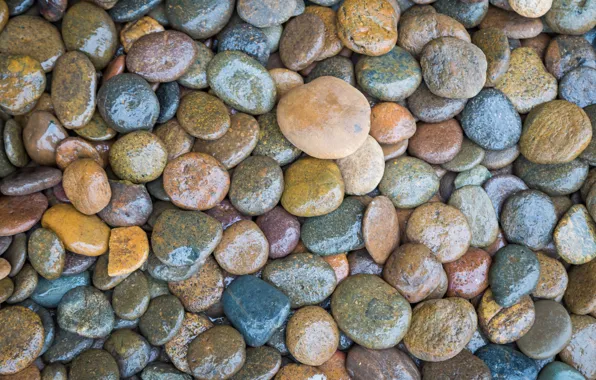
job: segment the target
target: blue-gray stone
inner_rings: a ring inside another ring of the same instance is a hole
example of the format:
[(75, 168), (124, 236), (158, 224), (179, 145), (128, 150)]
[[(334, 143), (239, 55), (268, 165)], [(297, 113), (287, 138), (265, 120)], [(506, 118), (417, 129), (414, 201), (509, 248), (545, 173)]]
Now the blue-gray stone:
[(242, 23), (233, 26), (227, 29), (222, 32), (218, 41), (218, 52), (228, 51), (232, 50), (236, 51), (240, 51), (259, 61), (264, 66), (266, 66), (270, 54), (270, 50), (267, 37), (263, 31), (249, 24)]
[(468, 29), (477, 26), (485, 17), (488, 11), (489, 4), (488, 0), (484, 0), (477, 2), (467, 2), (460, 0), (438, 0), (431, 5), (439, 12), (455, 19)]
[(574, 368), (567, 364), (559, 361), (555, 361), (545, 366), (540, 372), (537, 380), (584, 380), (585, 378), (581, 373)]
[(489, 344), (476, 351), (475, 355), (485, 362), (485, 364), (489, 367), (493, 380), (529, 380), (536, 379), (538, 372), (533, 360), (529, 358), (520, 352), (503, 345)]
[(30, 299), (28, 299), (18, 304), (18, 305), (29, 309), (36, 313), (41, 319), (44, 330), (44, 343), (41, 351), (38, 355), (43, 355), (50, 347), (53, 343), (55, 338), (56, 332), (55, 324), (52, 315), (48, 310), (38, 304), (34, 302)]
[(159, 102), (160, 110), (156, 123), (164, 123), (173, 118), (176, 114), (180, 101), (180, 89), (178, 83), (174, 81), (174, 82), (161, 83), (156, 91), (156, 95)]
[(290, 300), (285, 294), (266, 282), (254, 276), (246, 275), (234, 280), (223, 293), (222, 301), (225, 314), (232, 324), (244, 337), (247, 344), (254, 347), (263, 345), (270, 339), (273, 334), (284, 322), (289, 315), (290, 307)]
[(578, 191), (587, 177), (589, 169), (589, 164), (579, 158), (567, 163), (557, 164), (536, 164), (531, 162), (521, 155), (520, 155), (514, 163), (513, 169), (515, 174), (527, 184), (530, 188), (539, 190), (551, 196), (568, 195)]
[(119, 0), (108, 12), (113, 21), (119, 23), (132, 21), (140, 18), (148, 13), (159, 4), (162, 0)]
[(527, 247), (515, 244), (510, 244), (497, 251), (493, 258), (493, 262), (490, 268), (489, 275), (489, 283), (493, 293), (496, 303), (503, 307), (510, 307), (517, 303), (522, 297), (531, 293), (536, 288), (540, 274), (540, 266), (535, 254)]
[(44, 361), (47, 363), (68, 363), (85, 351), (89, 349), (93, 344), (94, 340), (90, 338), (86, 338), (62, 329), (58, 329), (56, 337), (51, 347), (47, 350), (43, 356)]
[(56, 308), (65, 294), (69, 291), (77, 287), (90, 285), (91, 281), (89, 272), (86, 271), (79, 274), (68, 276), (63, 276), (54, 280), (50, 280), (40, 277), (36, 288), (31, 296), (31, 299), (41, 306), (49, 308)]

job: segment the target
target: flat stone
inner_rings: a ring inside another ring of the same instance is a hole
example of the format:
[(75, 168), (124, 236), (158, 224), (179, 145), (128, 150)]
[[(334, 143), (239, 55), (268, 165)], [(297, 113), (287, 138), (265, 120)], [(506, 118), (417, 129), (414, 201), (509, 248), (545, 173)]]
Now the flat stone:
[(190, 345), (188, 351), (188, 360), (189, 368), (193, 376), (199, 378), (228, 378), (240, 370), (246, 359), (245, 343), (240, 332), (229, 326), (216, 326), (198, 336)]
[(210, 256), (195, 274), (185, 280), (168, 283), (168, 287), (172, 294), (178, 297), (186, 310), (196, 313), (202, 312), (207, 310), (212, 306), (220, 301), (224, 290), (224, 276), (220, 268), (212, 257)]
[(578, 204), (571, 207), (559, 221), (554, 231), (553, 237), (558, 254), (568, 263), (576, 265), (584, 264), (590, 261), (596, 257), (596, 225), (591, 218), (585, 206)]
[(19, 115), (28, 112), (35, 106), (36, 102), (41, 96), (46, 85), (46, 80), (45, 73), (40, 63), (36, 60), (28, 56), (22, 55), (3, 55), (0, 61), (0, 72), (3, 76), (0, 85), (2, 89), (0, 92), (0, 106), (3, 111), (13, 115)]
[[(0, 332), (0, 346), (3, 348), (0, 351), (0, 374), (5, 375), (15, 374), (33, 363), (41, 351), (44, 341), (44, 332), (41, 319), (36, 313), (26, 308), (19, 306), (5, 307), (0, 311), (0, 315), (5, 323), (3, 323), (3, 327)], [(19, 326), (18, 333), (14, 333), (14, 326)]]
[(519, 302), (509, 307), (501, 307), (495, 300), (493, 292), (490, 289), (485, 292), (480, 301), (477, 309), (479, 324), (483, 332), (491, 342), (499, 344), (507, 344), (518, 340), (528, 333), (535, 321), (535, 311), (534, 304), (531, 298), (527, 295), (520, 298)]
[(494, 299), (500, 306), (509, 307), (517, 303), (522, 297), (531, 293), (536, 287), (540, 273), (540, 266), (535, 254), (526, 247), (514, 244), (509, 244), (498, 251), (494, 256), (492, 265), (489, 274), (489, 282), (494, 295)]
[(35, 225), (41, 218), (48, 206), (48, 199), (41, 193), (37, 192), (29, 195), (19, 196), (6, 196), (0, 197), (0, 236), (10, 236), (27, 231)]
[(60, 183), (62, 179), (62, 173), (56, 168), (45, 167), (30, 168), (22, 168), (18, 171), (2, 179), (2, 183), (0, 185), (0, 192), (5, 195), (14, 196), (22, 196), (32, 194), (52, 187)]
[(140, 372), (149, 363), (150, 350), (150, 346), (142, 336), (128, 329), (117, 330), (104, 342), (104, 349), (115, 359), (118, 364), (121, 377), (128, 377)]
[(448, 286), (446, 294), (449, 297), (459, 297), (467, 299), (471, 299), (481, 294), (489, 286), (488, 277), (489, 269), (492, 262), (491, 256), (486, 251), (476, 248), (470, 248), (464, 255), (455, 261), (443, 264), (448, 280)]
[(57, 308), (63, 296), (71, 290), (80, 286), (87, 286), (91, 284), (89, 272), (82, 272), (82, 273), (69, 276), (63, 276), (51, 281), (44, 278), (39, 279), (37, 286), (31, 296), (31, 300), (44, 307), (51, 308)]
[(401, 208), (411, 208), (416, 207), (428, 201), (439, 190), (439, 180), (431, 166), (421, 160), (410, 157), (400, 157), (386, 162), (385, 171), (379, 186), (381, 193), (390, 198), (395, 206)]
[[(89, 338), (101, 338), (109, 335), (113, 328), (114, 320), (114, 312), (106, 296), (98, 290), (90, 286), (74, 288), (64, 295), (58, 306), (58, 323), (61, 328), (67, 331)], [(87, 306), (91, 304), (95, 306), (92, 309)]]
[(472, 233), (472, 237), (470, 245), (476, 247), (487, 247), (496, 239), (498, 231), (498, 220), (491, 202), (486, 192), (479, 186), (465, 186), (454, 191), (449, 199), (449, 205), (459, 209), (466, 217)]
[(181, 328), (184, 317), (184, 308), (178, 297), (171, 295), (162, 295), (151, 300), (147, 310), (140, 319), (139, 324), (139, 331), (146, 337), (150, 344), (157, 346), (163, 345), (172, 339)]
[(562, 350), (568, 344), (571, 339), (572, 331), (571, 320), (568, 313), (562, 305), (554, 301), (548, 300), (542, 300), (535, 303), (536, 320), (532, 327), (527, 333), (516, 342), (521, 351), (531, 358), (536, 359), (544, 359), (554, 356)]
[(400, 238), (399, 224), (397, 214), (393, 205), (390, 199), (384, 196), (376, 196), (367, 207), (362, 220), (362, 234), (366, 249), (375, 262), (379, 264), (384, 264), (388, 257), (399, 244)]
[(337, 164), (340, 169), (345, 186), (345, 193), (353, 195), (364, 195), (374, 190), (380, 182), (383, 176), (385, 166), (385, 162), (382, 148), (374, 138), (369, 136), (358, 150), (352, 154), (336, 161)]
[(282, 63), (288, 68), (295, 71), (303, 70), (315, 61), (323, 51), (324, 47), (325, 29), (325, 25), (323, 21), (319, 16), (309, 13), (305, 13), (294, 18), (285, 25), (279, 46), (279, 52)]
[(261, 269), (266, 264), (269, 253), (269, 245), (264, 234), (253, 221), (247, 220), (243, 220), (234, 224), (224, 231), (222, 239), (214, 251), (214, 256), (220, 266), (229, 273), (235, 275), (242, 275), (255, 273)]
[(543, 165), (533, 163), (521, 155), (515, 162), (513, 168), (516, 175), (521, 179), (531, 188), (539, 190), (551, 196), (567, 195), (579, 190), (586, 179), (588, 175), (589, 165), (581, 159), (574, 160), (568, 163)]
[(107, 206), (98, 213), (99, 217), (108, 224), (113, 227), (143, 226), (146, 223), (153, 209), (151, 198), (145, 186), (141, 185), (137, 185), (127, 181), (116, 181), (110, 180), (109, 183), (111, 190), (111, 199)]
[(119, 370), (117, 362), (107, 351), (98, 349), (91, 349), (84, 352), (75, 359), (72, 363), (70, 371), (70, 378), (74, 380), (80, 380), (87, 379), (91, 380), (119, 378)]
[(200, 314), (195, 314), (186, 312), (181, 327), (173, 338), (164, 345), (165, 351), (172, 362), (179, 370), (186, 373), (190, 373), (187, 361), (188, 346), (197, 336), (211, 328), (213, 325), (208, 318)]
[(509, 379), (520, 380), (537, 377), (538, 371), (533, 361), (520, 352), (507, 346), (490, 344), (479, 349), (475, 355), (481, 359), (489, 368), (493, 378), (505, 378)]
[(119, 276), (131, 273), (138, 269), (146, 262), (149, 252), (149, 241), (146, 232), (136, 225), (132, 227), (119, 227), (111, 230), (109, 245), (109, 252), (108, 275), (113, 276)]
[(228, 0), (223, 1), (215, 0), (210, 0), (198, 2), (182, 0), (168, 0), (165, 5), (165, 11), (167, 19), (172, 27), (187, 34), (195, 40), (208, 38), (218, 33), (228, 22), (234, 11), (234, 0)]
[(443, 169), (455, 172), (463, 172), (472, 169), (483, 161), (486, 152), (478, 145), (472, 141), (466, 138), (464, 138), (461, 144), (461, 148), (452, 160), (446, 162), (441, 165)]

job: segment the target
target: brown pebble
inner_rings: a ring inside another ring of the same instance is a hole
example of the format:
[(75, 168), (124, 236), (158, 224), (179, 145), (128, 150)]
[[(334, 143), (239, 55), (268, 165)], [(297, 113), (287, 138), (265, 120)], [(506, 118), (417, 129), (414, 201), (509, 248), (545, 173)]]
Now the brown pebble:
[(416, 123), (414, 118), (408, 109), (396, 103), (386, 102), (375, 104), (371, 111), (371, 122), (370, 135), (376, 139), (380, 144), (396, 144), (404, 140), (411, 138), (416, 132)]
[(398, 216), (394, 206), (390, 199), (384, 196), (376, 196), (367, 207), (362, 222), (362, 232), (367, 250), (376, 263), (380, 264), (384, 264), (388, 257), (399, 244), (400, 238), (400, 234)]
[(323, 51), (325, 39), (325, 26), (322, 19), (316, 15), (308, 12), (291, 19), (285, 26), (280, 40), (279, 47), (280, 58), (285, 66), (294, 71), (298, 71), (307, 67), (317, 59)]
[(154, 131), (155, 135), (162, 140), (168, 152), (168, 162), (186, 153), (190, 152), (194, 143), (195, 138), (187, 133), (181, 126), (177, 120), (173, 119), (159, 126)]
[(245, 220), (236, 223), (225, 230), (221, 241), (214, 252), (214, 256), (221, 267), (229, 273), (237, 275), (251, 274), (257, 272), (266, 264), (269, 253), (269, 246), (264, 234), (253, 221)]
[(0, 197), (0, 236), (11, 236), (19, 233), (28, 231), (32, 227), (41, 219), (42, 215), (48, 206), (48, 199), (41, 193), (33, 193), (33, 194), (22, 196), (6, 196)]
[(489, 286), (488, 277), (489, 270), (492, 260), (489, 254), (482, 249), (471, 247), (465, 254), (456, 261), (444, 264), (444, 269), (447, 275), (449, 283), (447, 293), (447, 297), (459, 297), (467, 299), (471, 299), (481, 294)]
[(103, 83), (107, 82), (110, 78), (123, 73), (126, 65), (125, 61), (126, 57), (124, 54), (113, 59), (108, 65), (105, 69), (103, 73)]
[(59, 168), (63, 170), (67, 168), (72, 163), (80, 159), (90, 159), (96, 162), (100, 167), (104, 167), (106, 163), (98, 152), (90, 142), (78, 137), (68, 137), (59, 143), (56, 148), (56, 162)]
[(419, 123), (415, 134), (409, 139), (408, 146), (408, 152), (413, 156), (432, 164), (442, 164), (451, 160), (458, 154), (461, 149), (463, 140), (463, 132), (458, 122), (454, 119), (450, 119), (440, 123), (429, 124), (427, 123)]
[(196, 313), (203, 312), (220, 301), (224, 288), (224, 277), (221, 269), (211, 255), (209, 256), (198, 272), (194, 274), (186, 280), (168, 283), (169, 290), (180, 299), (186, 310)]
[(5, 259), (0, 257), (0, 280), (1, 280), (7, 277), (9, 274), (11, 270), (11, 264)]
[(289, 320), (286, 329), (286, 344), (290, 353), (301, 363), (314, 366), (322, 365), (336, 352), (339, 342), (339, 332), (336, 323), (331, 315), (321, 307), (315, 306), (307, 306), (297, 310)]
[(135, 41), (136, 41), (143, 36), (151, 33), (162, 32), (165, 30), (163, 26), (159, 24), (156, 20), (148, 16), (145, 16), (138, 20), (130, 22), (125, 25), (120, 32), (120, 41), (122, 44), (126, 53), (128, 53)]
[(92, 215), (97, 213), (107, 206), (110, 201), (112, 193), (105, 171), (94, 161), (90, 159), (81, 159), (72, 163), (65, 169), (62, 184), (67, 197), (76, 209), (82, 213), (88, 215)]
[(478, 315), (479, 325), (491, 342), (499, 344), (504, 344), (514, 342), (527, 333), (533, 325), (535, 317), (534, 305), (530, 296), (523, 296), (520, 301), (511, 307), (505, 308), (497, 304), (490, 289), (484, 293), (484, 294), (478, 306)]
[(487, 14), (479, 26), (480, 29), (484, 29), (493, 27), (502, 30), (509, 39), (525, 39), (535, 37), (543, 31), (542, 21), (538, 18), (527, 18), (513, 12), (494, 7), (489, 7)]
[(59, 143), (68, 137), (68, 133), (62, 126), (58, 119), (48, 111), (37, 111), (32, 114), (23, 131), (23, 139), (27, 153), (32, 160), (41, 165), (51, 166), (56, 165), (56, 150)]
[(112, 229), (110, 234), (109, 247), (108, 275), (114, 277), (129, 274), (140, 268), (147, 260), (149, 253), (149, 242), (147, 237), (147, 233), (137, 226), (121, 227)]

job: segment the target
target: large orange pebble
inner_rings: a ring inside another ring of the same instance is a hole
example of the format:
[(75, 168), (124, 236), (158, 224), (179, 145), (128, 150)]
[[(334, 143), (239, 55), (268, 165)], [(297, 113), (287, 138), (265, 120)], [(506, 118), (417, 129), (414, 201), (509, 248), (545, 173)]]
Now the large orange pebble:
[(91, 159), (80, 159), (69, 165), (64, 172), (62, 184), (65, 192), (68, 198), (76, 209), (82, 213), (88, 215), (92, 215), (97, 213), (107, 206), (110, 201), (112, 195), (111, 190), (106, 173), (103, 168)]
[(131, 227), (122, 227), (112, 229), (109, 242), (108, 275), (114, 277), (129, 274), (140, 268), (144, 264), (148, 257), (149, 251), (149, 243), (146, 232), (136, 225)]
[(388, 102), (376, 104), (372, 109), (371, 116), (371, 124), (370, 135), (381, 144), (394, 144), (408, 139), (414, 135), (416, 131), (416, 121), (410, 112), (404, 107), (396, 103)]
[(108, 250), (108, 243), (110, 236), (110, 229), (100, 218), (95, 215), (88, 216), (80, 212), (71, 204), (57, 204), (46, 211), (41, 220), (42, 227), (50, 229), (55, 232), (68, 250), (75, 253), (87, 256), (100, 256)]

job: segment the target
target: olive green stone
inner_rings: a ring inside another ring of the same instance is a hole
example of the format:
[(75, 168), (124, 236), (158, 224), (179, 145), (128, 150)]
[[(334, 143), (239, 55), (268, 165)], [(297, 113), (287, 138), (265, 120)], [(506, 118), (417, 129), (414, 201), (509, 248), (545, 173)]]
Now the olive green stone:
[(424, 161), (416, 158), (403, 156), (396, 158), (386, 162), (384, 174), (379, 186), (380, 192), (390, 198), (395, 206), (399, 208), (414, 208), (430, 200), (438, 190), (440, 181), (432, 167)]
[(167, 282), (162, 280), (156, 279), (150, 276), (146, 276), (149, 285), (149, 289), (150, 299), (152, 299), (162, 295), (166, 295), (170, 294)]
[(237, 51), (224, 51), (216, 55), (209, 64), (207, 74), (209, 85), (219, 98), (237, 110), (255, 115), (267, 113), (274, 107), (276, 98), (276, 86), (268, 72), (259, 62), (245, 54)]
[(13, 277), (20, 272), (24, 265), (27, 258), (27, 236), (24, 232), (13, 236), (12, 242), (6, 251), (1, 257), (5, 259), (9, 262), (11, 266), (11, 270), (8, 277)]
[(150, 360), (150, 355), (151, 347), (143, 337), (133, 331), (126, 329), (122, 329), (112, 333), (109, 338), (105, 341), (104, 348), (117, 362), (120, 372), (120, 377), (129, 377), (141, 372)]
[(560, 220), (554, 231), (553, 237), (557, 252), (566, 262), (576, 265), (584, 264), (596, 258), (596, 225), (590, 216), (585, 206), (581, 204), (576, 204), (570, 208)]
[(482, 187), (478, 186), (465, 186), (454, 191), (449, 200), (448, 204), (460, 210), (466, 217), (472, 233), (471, 245), (475, 247), (486, 247), (493, 243), (497, 237), (498, 231), (498, 221), (495, 210), (489, 197)]
[(34, 268), (29, 264), (25, 264), (22, 268), (18, 273), (13, 279), (14, 285), (14, 289), (12, 295), (8, 298), (7, 303), (12, 304), (17, 303), (23, 301), (31, 296), (37, 286), (38, 282), (38, 275)]
[(524, 157), (520, 155), (513, 165), (514, 173), (528, 185), (528, 187), (542, 191), (551, 196), (566, 195), (571, 194), (579, 190), (586, 179), (588, 175), (589, 165), (581, 159), (577, 159), (567, 163), (559, 164), (536, 164), (531, 162)]
[(149, 285), (146, 277), (141, 270), (137, 270), (129, 275), (124, 281), (115, 287), (112, 296), (112, 304), (115, 314), (120, 318), (127, 320), (134, 320), (141, 317), (146, 311), (149, 305), (150, 298)]
[[(0, 144), (0, 178), (5, 177), (16, 171), (17, 169), (12, 163), (5, 149), (5, 144)], [(10, 120), (6, 124), (0, 119), (0, 132), (4, 132)]]
[(271, 158), (264, 156), (253, 156), (246, 159), (235, 168), (230, 185), (229, 197), (232, 204), (237, 210), (246, 215), (261, 215), (274, 208), (278, 203), (282, 195), (284, 184), (283, 174), (282, 170), (276, 161)]
[(70, 380), (119, 380), (119, 369), (115, 359), (107, 351), (99, 349), (91, 349), (84, 352), (73, 361), (70, 368)]
[(162, 345), (168, 342), (175, 336), (182, 326), (184, 318), (184, 308), (178, 297), (171, 295), (164, 295), (152, 299), (147, 310), (140, 320), (139, 324), (139, 328), (141, 332), (148, 340), (153, 345)]
[(156, 255), (151, 252), (147, 261), (147, 271), (152, 278), (163, 281), (173, 282), (187, 280), (200, 269), (204, 262), (200, 260), (191, 265), (185, 266), (172, 266), (164, 264)]
[(342, 80), (355, 87), (356, 82), (353, 63), (350, 59), (339, 55), (331, 57), (318, 62), (314, 69), (309, 74), (305, 80), (305, 83), (309, 83), (315, 79), (324, 76), (332, 76)]
[(91, 286), (83, 286), (73, 289), (65, 294), (58, 306), (57, 320), (60, 327), (65, 330), (85, 337), (94, 338), (99, 338), (107, 336), (112, 331), (114, 323), (114, 313), (112, 307), (104, 293), (97, 289)]
[(167, 162), (167, 150), (163, 142), (158, 137), (151, 133), (146, 131), (135, 131), (124, 136), (116, 141), (109, 152), (109, 162), (115, 174), (121, 179), (130, 181), (134, 183), (145, 183), (156, 179), (162, 174)]
[(146, 380), (192, 380), (191, 376), (182, 372), (178, 370), (173, 366), (169, 364), (160, 362), (155, 362), (147, 365), (141, 374), (141, 379)]
[(460, 188), (464, 186), (471, 185), (481, 186), (486, 181), (492, 177), (492, 175), (487, 168), (481, 165), (478, 165), (473, 168), (459, 173), (455, 178), (454, 185), (456, 189)]
[(95, 111), (90, 121), (85, 125), (81, 128), (75, 129), (75, 132), (81, 137), (87, 140), (94, 141), (103, 141), (111, 139), (117, 135), (117, 133), (114, 129), (110, 128), (101, 115), (98, 111)]
[(251, 155), (260, 156), (267, 156), (277, 161), (280, 166), (286, 165), (292, 162), (298, 158), (302, 152), (296, 147), (283, 135), (277, 122), (276, 112), (272, 111), (258, 117), (259, 131), (258, 141), (256, 146)]
[(409, 327), (412, 315), (412, 311), (410, 305), (397, 291), (378, 276), (367, 274), (358, 274), (347, 278), (339, 284), (331, 299), (331, 310), (340, 330), (357, 343), (367, 348), (374, 349), (382, 349), (394, 346), (404, 337)]
[(478, 145), (468, 139), (464, 139), (462, 143), (461, 151), (449, 162), (442, 164), (443, 168), (449, 171), (458, 172), (469, 170), (480, 164), (483, 160), (486, 152)]
[(57, 279), (61, 275), (64, 268), (65, 260), (65, 249), (63, 243), (53, 231), (45, 228), (39, 228), (32, 233), (28, 242), (28, 255), (30, 263), (40, 275), (48, 280), (52, 280)]
[(49, 350), (43, 355), (43, 360), (48, 363), (66, 363), (71, 361), (82, 353), (90, 348), (93, 344), (94, 340), (90, 338), (80, 336), (77, 334), (58, 328), (57, 334), (53, 343)]
[(0, 281), (0, 304), (5, 302), (12, 294), (14, 290), (14, 284), (11, 278), (7, 277), (1, 280)]
[(197, 55), (194, 62), (186, 72), (181, 77), (177, 79), (178, 83), (188, 88), (195, 89), (204, 89), (209, 87), (207, 80), (207, 69), (209, 64), (213, 58), (214, 54), (211, 49), (210, 49), (201, 42), (195, 41), (197, 48)]
[(262, 346), (263, 347), (248, 348), (246, 351), (246, 360), (241, 370), (231, 377), (231, 380), (253, 380), (257, 379), (261, 380), (273, 378), (279, 370), (281, 366), (282, 360), (280, 353), (275, 349), (270, 347)]
[(332, 294), (336, 286), (337, 282), (335, 273), (332, 267), (320, 257), (307, 253), (297, 253), (282, 259), (274, 260), (265, 266), (262, 273), (262, 278), (266, 281), (272, 284), (290, 298), (291, 308), (296, 308), (308, 305), (315, 305), (323, 301)]
[(41, 374), (41, 380), (68, 380), (68, 372), (67, 368), (63, 364), (57, 363), (47, 365), (42, 371)]
[[(4, 152), (11, 164), (17, 167), (25, 167), (29, 161), (29, 158), (25, 149), (22, 133), (24, 129), (13, 119), (6, 121), (3, 129), (4, 145)], [(0, 156), (2, 155), (2, 150), (0, 147)], [(0, 157), (0, 162), (2, 161), (2, 158)], [(2, 171), (0, 168), (0, 175)]]
[(128, 274), (124, 275), (114, 276), (109, 276), (107, 266), (108, 268), (108, 254), (103, 254), (105, 255), (100, 256), (96, 262), (93, 272), (92, 282), (95, 287), (101, 290), (108, 290), (114, 288), (128, 277)]

